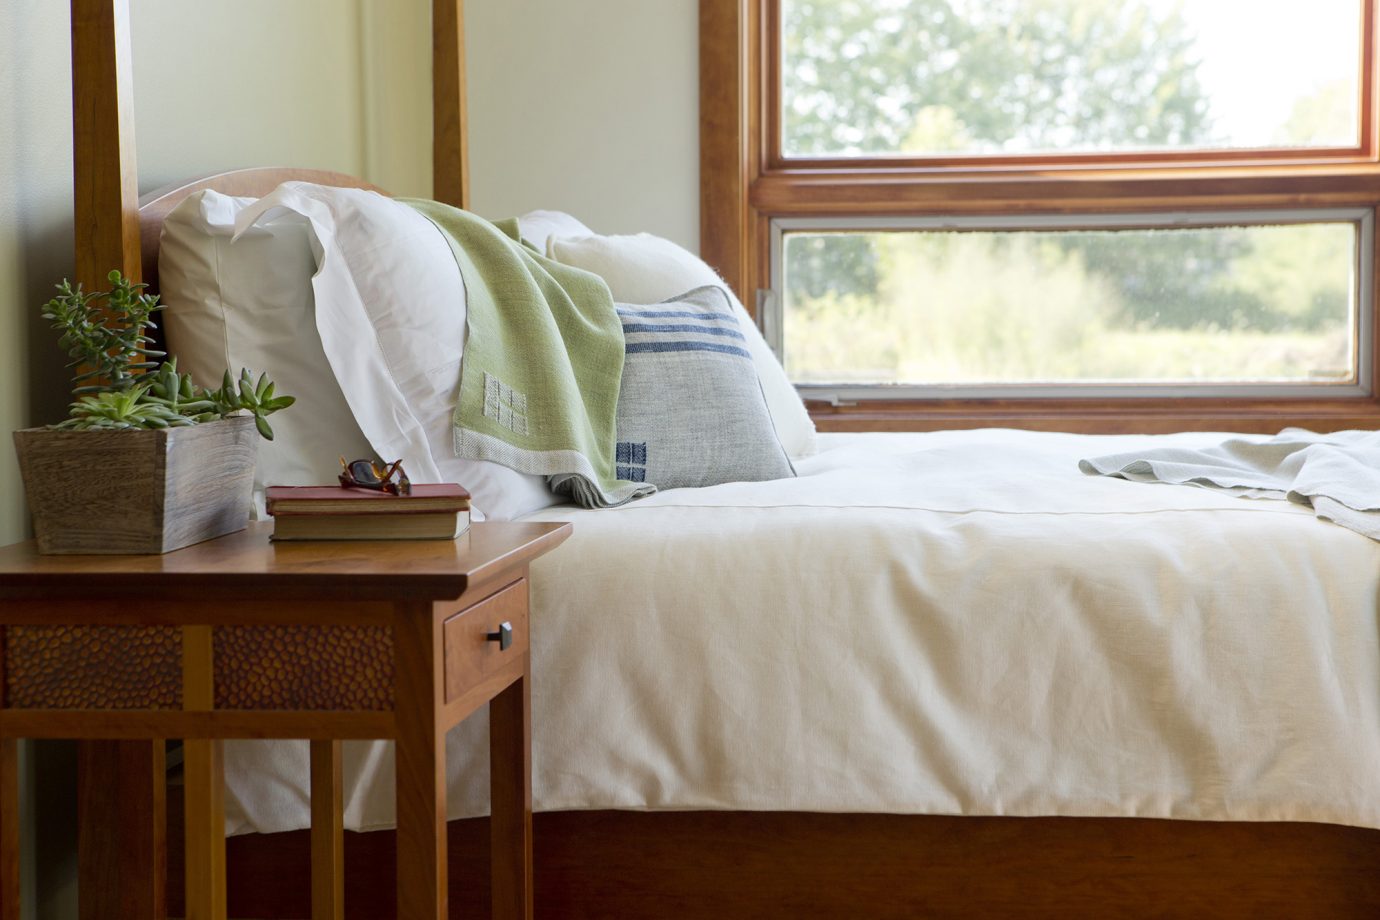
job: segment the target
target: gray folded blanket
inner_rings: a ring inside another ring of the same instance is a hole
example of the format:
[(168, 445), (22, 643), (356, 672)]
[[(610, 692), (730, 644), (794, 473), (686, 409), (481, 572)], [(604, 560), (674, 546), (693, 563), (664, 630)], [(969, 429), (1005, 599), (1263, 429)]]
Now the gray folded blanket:
[(1234, 439), (1204, 450), (1169, 447), (1081, 460), (1079, 466), (1084, 473), (1114, 476), (1134, 481), (1185, 484), (1234, 492), (1242, 497), (1284, 499), (1311, 506), (1316, 516), (1380, 541), (1380, 432), (1352, 431), (1322, 434), (1290, 427), (1268, 441)]

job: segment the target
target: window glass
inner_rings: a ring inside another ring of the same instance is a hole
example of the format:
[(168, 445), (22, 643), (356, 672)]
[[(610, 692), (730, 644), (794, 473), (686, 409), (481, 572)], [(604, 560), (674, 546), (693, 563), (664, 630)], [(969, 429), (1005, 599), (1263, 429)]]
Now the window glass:
[(781, 0), (782, 148), (786, 156), (1006, 155), (1218, 149), (1346, 147), (1358, 144), (1362, 0), (1310, 0), (1306, 3), (1251, 0)]
[(849, 232), (787, 231), (783, 238), (781, 327), (785, 365), (792, 381), (807, 384), (958, 384), (962, 385), (1296, 383), (1346, 384), (1357, 381), (1358, 222), (1340, 220), (1301, 224), (1194, 227), (1164, 229), (912, 230)]

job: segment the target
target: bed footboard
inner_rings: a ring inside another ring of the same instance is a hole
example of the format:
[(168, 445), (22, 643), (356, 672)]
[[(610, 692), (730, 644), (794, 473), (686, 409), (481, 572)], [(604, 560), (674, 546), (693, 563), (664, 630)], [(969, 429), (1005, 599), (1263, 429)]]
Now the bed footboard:
[[(1189, 822), (1139, 819), (999, 818), (720, 812), (645, 813), (604, 811), (535, 815), (536, 916), (561, 919), (666, 917), (712, 920), (739, 917), (884, 918), (1010, 916), (1161, 916), (1214, 918), (1260, 916), (1380, 917), (1380, 831), (1316, 824)], [(228, 842), (230, 915), (255, 920), (310, 917), (307, 832), (234, 837)], [(393, 832), (346, 834), (346, 917), (380, 919), (393, 917)], [(486, 818), (450, 822), (451, 899), (458, 916), (486, 916), (488, 902)], [(171, 854), (169, 912), (176, 917), (182, 904), (177, 840)], [(170, 835), (178, 839), (180, 821), (173, 819)], [(181, 812), (175, 794), (170, 812)]]

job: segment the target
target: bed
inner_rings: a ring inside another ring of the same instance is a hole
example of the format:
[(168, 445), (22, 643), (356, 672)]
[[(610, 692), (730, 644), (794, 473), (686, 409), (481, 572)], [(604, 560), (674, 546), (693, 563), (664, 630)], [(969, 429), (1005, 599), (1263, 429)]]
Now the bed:
[[(876, 916), (1105, 913), (1372, 916), (1380, 907), (1380, 546), (1287, 504), (1082, 476), (1077, 459), (1146, 443), (1143, 437), (991, 431), (827, 435), (793, 480), (668, 491), (612, 511), (545, 508), (532, 518), (575, 520), (575, 538), (533, 570), (534, 736), (538, 913), (552, 917)], [(239, 744), (228, 752), (230, 915), (246, 917), (307, 917), (304, 753)], [(382, 918), (393, 912), (386, 756), (359, 746), (347, 761), (348, 912)], [(98, 190), (79, 204), (78, 224), (105, 226), (78, 242), (82, 265), (140, 264), (127, 183), (134, 165), (111, 144), (78, 168), (78, 187)], [(451, 739), (453, 900), (470, 910), (488, 902), (479, 866), (486, 854), (480, 724)], [(83, 841), (83, 879), (97, 891), (133, 890), (154, 915), (179, 912), (178, 800), (173, 790), (168, 904), (162, 904), (160, 865), (135, 828)], [(84, 758), (84, 827), (142, 799), (159, 838), (161, 793), (149, 790), (148, 745), (120, 744)], [(153, 269), (162, 218), (196, 188), (260, 197), (288, 178), (362, 187), (350, 177), (263, 169), (203, 180), (145, 202), (142, 259)], [(437, 167), (457, 204), (463, 135), (457, 82), (437, 81), (437, 112), (449, 112)], [(87, 40), (109, 50), (109, 70), (76, 71), (77, 81), (115, 99), (121, 30), (85, 24)], [(1181, 433), (1173, 443), (1214, 444), (1222, 434)], [(124, 3), (76, 0), (95, 17)]]

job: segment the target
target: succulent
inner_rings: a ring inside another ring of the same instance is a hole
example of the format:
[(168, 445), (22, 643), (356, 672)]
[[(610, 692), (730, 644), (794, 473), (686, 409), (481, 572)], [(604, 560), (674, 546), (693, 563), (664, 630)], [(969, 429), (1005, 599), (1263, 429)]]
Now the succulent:
[(213, 400), (222, 417), (240, 410), (252, 412), (258, 432), (266, 439), (272, 440), (273, 434), (265, 416), (291, 405), (295, 402), (294, 396), (274, 396), (275, 385), (262, 373), (255, 384), (248, 369), (242, 369), (237, 390), (228, 370), (224, 374), (222, 386), (218, 391), (208, 391), (209, 397)]
[(175, 358), (159, 363), (166, 353), (150, 348), (154, 340), (145, 331), (156, 327), (149, 316), (163, 307), (154, 295), (145, 294), (146, 285), (132, 283), (115, 270), (107, 276), (113, 287), (107, 292), (86, 293), (66, 280), (57, 286), (59, 295), (43, 306), (42, 313), (61, 334), (58, 342), (74, 360), (69, 366), (77, 368), (68, 419), (51, 427), (59, 429), (123, 430), (186, 427), (246, 412), (253, 415), (258, 432), (269, 441), (274, 437), (266, 416), (294, 404), (295, 397), (274, 394), (274, 384), (262, 373), (256, 383), (248, 369), (242, 369), (237, 386), (228, 369), (219, 390), (197, 386), (189, 375), (178, 373)]
[(157, 327), (150, 317), (153, 312), (163, 309), (156, 296), (143, 293), (148, 285), (131, 283), (116, 270), (107, 275), (112, 285), (111, 291), (86, 293), (79, 284), (75, 287), (66, 279), (57, 286), (58, 295), (42, 307), (42, 314), (60, 333), (59, 344), (73, 360), (68, 366), (76, 368), (73, 395), (109, 391), (122, 391), (132, 387), (139, 372), (155, 368), (166, 353), (149, 348), (153, 341), (146, 331)]

